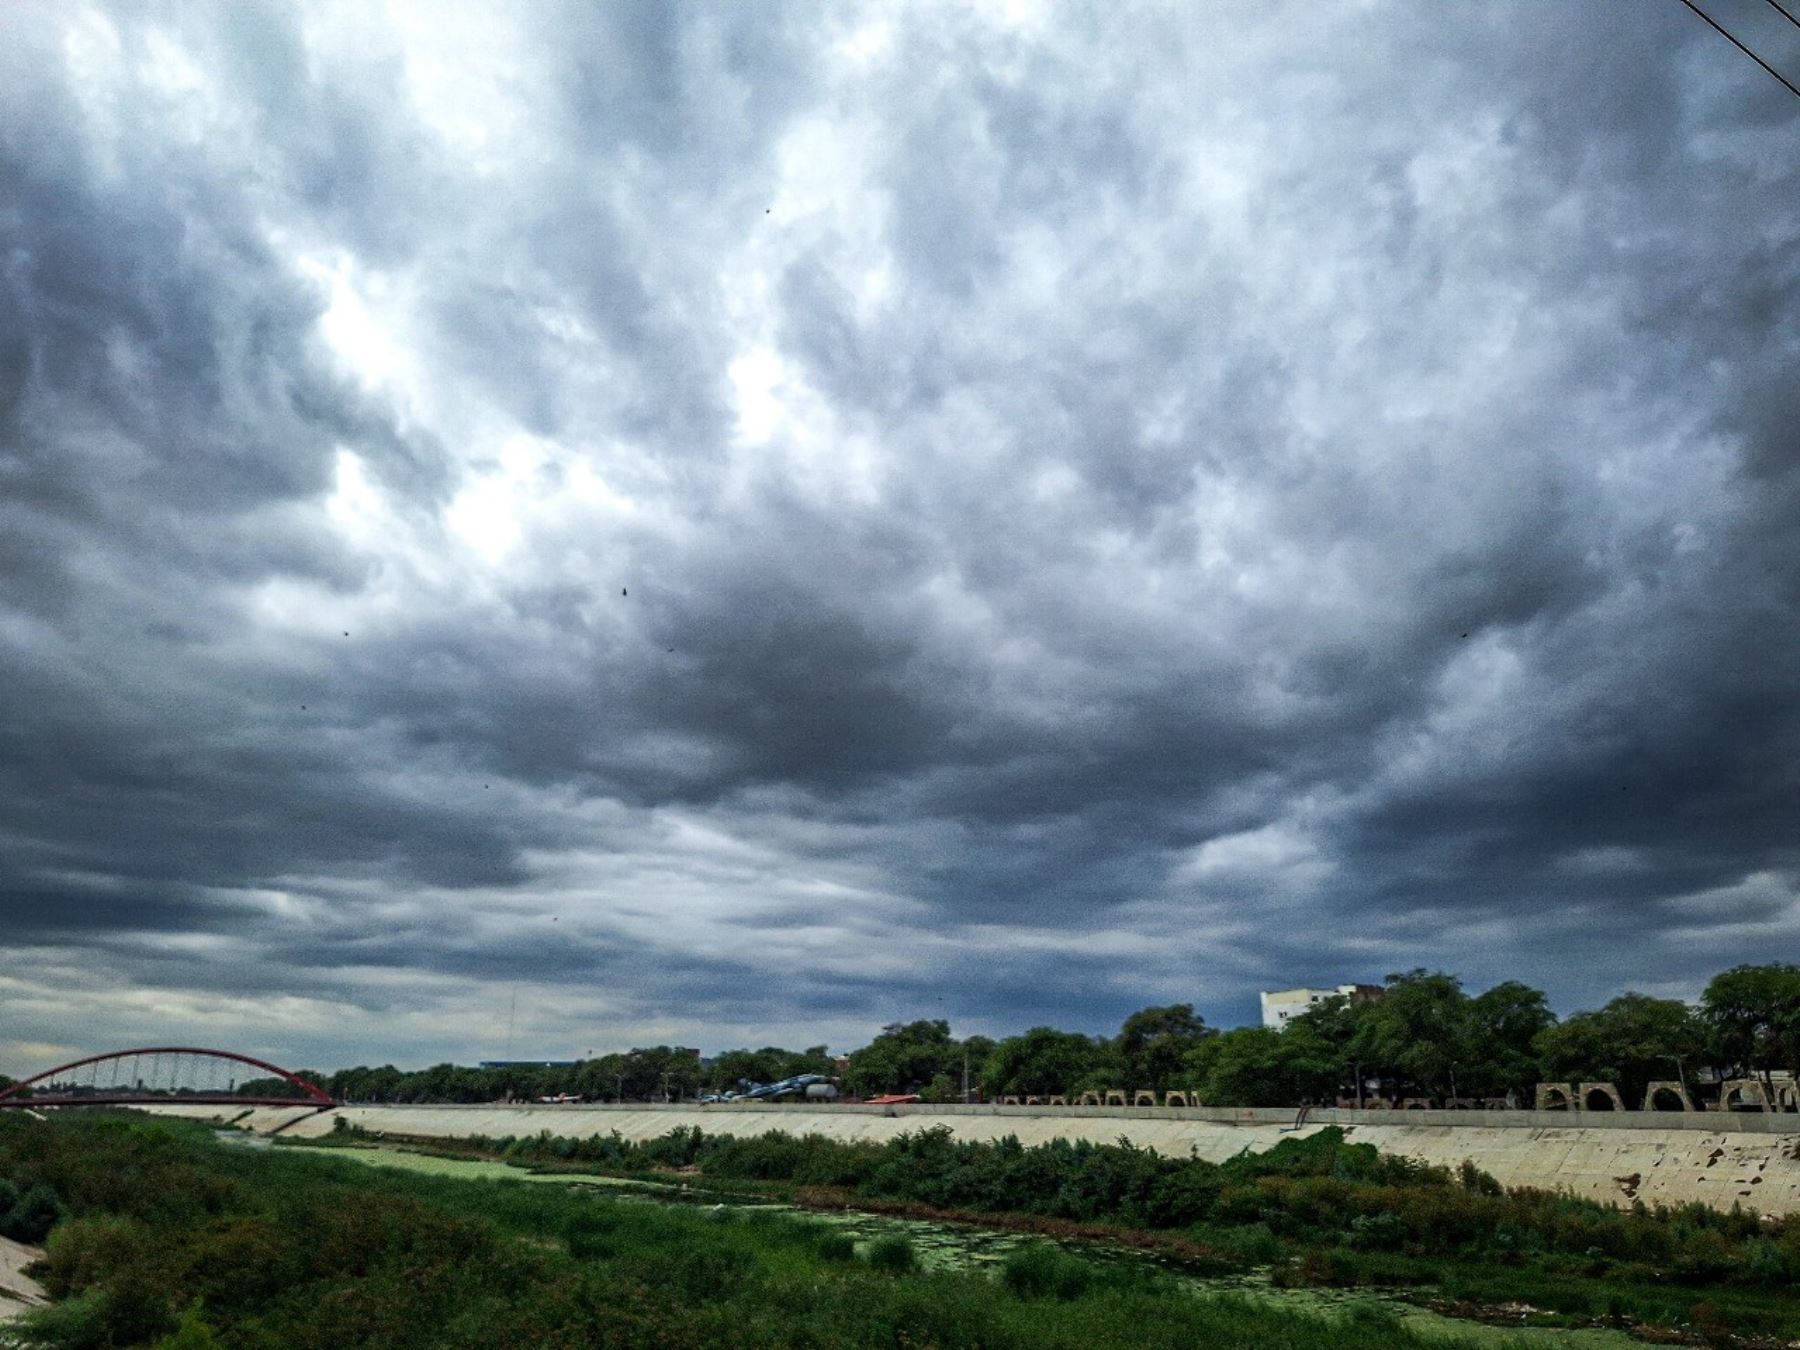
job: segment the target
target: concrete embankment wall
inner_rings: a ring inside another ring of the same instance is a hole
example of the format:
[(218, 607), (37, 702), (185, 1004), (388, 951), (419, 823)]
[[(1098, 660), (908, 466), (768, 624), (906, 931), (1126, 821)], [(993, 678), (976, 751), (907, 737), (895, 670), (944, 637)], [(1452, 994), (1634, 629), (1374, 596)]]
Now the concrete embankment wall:
[[(1314, 1111), (1297, 1130), (1294, 1111), (1165, 1108), (801, 1105), (723, 1106), (484, 1105), (480, 1106), (349, 1106), (321, 1115), (299, 1110), (257, 1108), (238, 1122), (240, 1126), (290, 1137), (315, 1137), (330, 1132), (336, 1115), (372, 1132), (426, 1138), (538, 1134), (587, 1137), (617, 1132), (628, 1140), (651, 1139), (688, 1124), (722, 1135), (755, 1135), (771, 1130), (843, 1140), (885, 1141), (905, 1132), (943, 1125), (965, 1140), (995, 1140), (1012, 1134), (1030, 1146), (1059, 1138), (1111, 1143), (1123, 1139), (1165, 1154), (1221, 1161), (1244, 1150), (1262, 1151), (1286, 1137), (1337, 1124), (1378, 1150), (1452, 1168), (1467, 1159), (1505, 1185), (1561, 1190), (1612, 1204), (1697, 1201), (1727, 1209), (1734, 1202), (1771, 1214), (1800, 1213), (1800, 1115), (1733, 1113)], [(179, 1113), (229, 1118), (240, 1113), (196, 1108)]]

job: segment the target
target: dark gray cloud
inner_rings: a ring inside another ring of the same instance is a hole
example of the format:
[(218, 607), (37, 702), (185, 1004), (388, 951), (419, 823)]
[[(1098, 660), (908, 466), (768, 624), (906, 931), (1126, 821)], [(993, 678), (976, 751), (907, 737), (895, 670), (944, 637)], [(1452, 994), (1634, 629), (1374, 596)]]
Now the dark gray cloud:
[[(853, 1044), (891, 1016), (938, 1015), (990, 1032), (1041, 1021), (1098, 1030), (1145, 1002), (1190, 999), (1219, 1021), (1248, 1017), (1258, 986), (1368, 978), (1416, 964), (1539, 981), (1567, 1009), (1634, 987), (1688, 995), (1710, 971), (1800, 939), (1800, 405), (1800, 239), (1792, 228), (1800, 105), (1681, 9), (1615, 3), (1573, 11), (1517, 3), (1430, 23), (1406, 5), (905, 9), (470, 7), (14, 7), (0, 21), (0, 613), (0, 1063), (180, 1032), (314, 1062), (490, 1053), (514, 1003), (521, 1035), (559, 1052), (656, 1039)], [(1800, 49), (1749, 5), (1725, 16), (1784, 61)]]

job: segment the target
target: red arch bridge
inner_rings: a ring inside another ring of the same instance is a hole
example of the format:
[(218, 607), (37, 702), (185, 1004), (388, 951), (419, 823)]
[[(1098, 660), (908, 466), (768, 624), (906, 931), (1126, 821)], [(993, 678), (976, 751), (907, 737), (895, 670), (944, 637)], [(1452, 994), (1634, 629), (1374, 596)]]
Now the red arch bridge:
[[(321, 1111), (338, 1105), (320, 1086), (262, 1059), (217, 1049), (167, 1046), (130, 1049), (93, 1055), (51, 1068), (0, 1090), (0, 1108), (182, 1104), (313, 1107)], [(258, 1088), (254, 1096), (238, 1092), (239, 1079)], [(262, 1091), (265, 1079), (275, 1079), (281, 1086)], [(244, 1068), (259, 1070), (258, 1075), (245, 1075)]]

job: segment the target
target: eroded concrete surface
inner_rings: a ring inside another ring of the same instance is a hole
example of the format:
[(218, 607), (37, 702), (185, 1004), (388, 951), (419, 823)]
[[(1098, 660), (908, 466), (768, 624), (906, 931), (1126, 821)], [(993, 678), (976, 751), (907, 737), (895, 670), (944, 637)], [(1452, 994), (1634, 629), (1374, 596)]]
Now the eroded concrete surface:
[(43, 1256), (43, 1250), (0, 1237), (0, 1323), (14, 1319), (30, 1309), (47, 1301), (44, 1290), (39, 1284), (22, 1273), (25, 1266)]
[[(1124, 1139), (1164, 1154), (1221, 1161), (1243, 1150), (1262, 1151), (1288, 1136), (1313, 1134), (1330, 1115), (1356, 1139), (1388, 1152), (1454, 1168), (1466, 1159), (1504, 1184), (1565, 1191), (1615, 1205), (1699, 1202), (1727, 1209), (1735, 1202), (1768, 1214), (1800, 1213), (1800, 1129), (1772, 1129), (1775, 1118), (1756, 1118), (1753, 1129), (1698, 1129), (1689, 1116), (1680, 1127), (1657, 1128), (1610, 1113), (1584, 1113), (1580, 1123), (1495, 1125), (1416, 1121), (1400, 1113), (1318, 1113), (1296, 1130), (1292, 1119), (1206, 1120), (1175, 1111), (1099, 1113), (1068, 1108), (951, 1109), (918, 1107), (883, 1110), (850, 1106), (774, 1108), (489, 1105), (485, 1106), (357, 1106), (322, 1115), (281, 1108), (222, 1113), (246, 1129), (304, 1139), (329, 1133), (337, 1116), (383, 1134), (442, 1138), (538, 1134), (587, 1137), (615, 1132), (630, 1140), (651, 1139), (690, 1124), (717, 1134), (752, 1135), (774, 1130), (846, 1140), (884, 1141), (906, 1132), (944, 1125), (960, 1138), (992, 1141), (1012, 1134), (1028, 1145), (1063, 1139), (1109, 1143)], [(197, 1107), (182, 1114), (214, 1114)]]

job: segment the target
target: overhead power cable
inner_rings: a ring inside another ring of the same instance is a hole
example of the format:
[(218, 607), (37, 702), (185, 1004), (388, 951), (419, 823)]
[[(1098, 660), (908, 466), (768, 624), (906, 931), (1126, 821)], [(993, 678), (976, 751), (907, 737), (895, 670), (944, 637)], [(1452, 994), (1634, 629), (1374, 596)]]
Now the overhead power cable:
[(1766, 2), (1797, 28), (1800, 28), (1800, 19), (1781, 4), (1779, 0), (1766, 0)]
[[(1800, 98), (1800, 89), (1721, 25), (1691, 0), (1680, 0), (1683, 4), (1767, 72), (1798, 98)], [(1779, 4), (1774, 5), (1792, 20), (1791, 16)], [(1776, 0), (1769, 0), (1773, 5)]]

